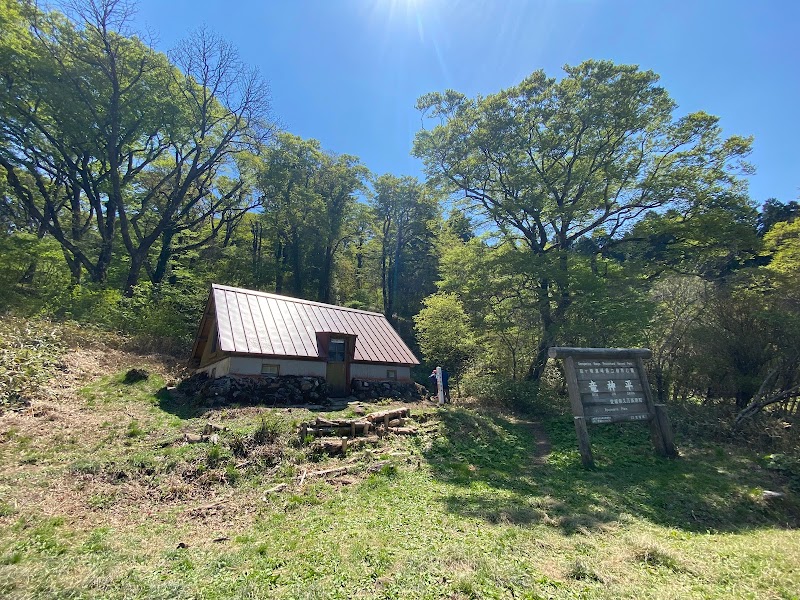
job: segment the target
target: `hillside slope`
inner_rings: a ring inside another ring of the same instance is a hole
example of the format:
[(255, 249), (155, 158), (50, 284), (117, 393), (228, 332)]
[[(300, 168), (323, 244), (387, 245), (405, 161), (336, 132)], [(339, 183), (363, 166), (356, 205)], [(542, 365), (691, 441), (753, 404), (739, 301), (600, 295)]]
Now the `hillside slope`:
[[(206, 410), (166, 389), (182, 372), (176, 361), (99, 346), (69, 349), (37, 398), (27, 407), (0, 415), (0, 592), (4, 597), (159, 598), (641, 598), (722, 597), (795, 598), (800, 585), (800, 543), (797, 502), (786, 481), (755, 458), (734, 449), (682, 445), (682, 459), (667, 462), (654, 456), (644, 427), (598, 428), (593, 436), (599, 469), (582, 470), (569, 417), (550, 416), (539, 426), (500, 411), (463, 402), (450, 407), (413, 406), (419, 436), (385, 438), (377, 446), (358, 449), (338, 458), (321, 455), (297, 440), (297, 423), (320, 414), (304, 408), (228, 407)], [(218, 443), (186, 443), (185, 434), (199, 434), (210, 420), (221, 428)], [(125, 374), (133, 367), (148, 371), (147, 379), (125, 384)], [(778, 500), (764, 500), (764, 489), (789, 492)], [(352, 405), (334, 414), (341, 417), (354, 414)]]

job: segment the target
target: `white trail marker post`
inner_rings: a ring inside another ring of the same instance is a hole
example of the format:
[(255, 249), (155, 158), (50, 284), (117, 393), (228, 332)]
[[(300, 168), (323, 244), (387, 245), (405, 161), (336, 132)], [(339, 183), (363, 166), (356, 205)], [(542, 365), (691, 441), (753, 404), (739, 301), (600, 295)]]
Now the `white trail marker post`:
[(438, 395), (439, 405), (443, 405), (445, 402), (445, 395), (443, 386), (443, 382), (442, 367), (437, 365), (436, 370), (436, 378)]

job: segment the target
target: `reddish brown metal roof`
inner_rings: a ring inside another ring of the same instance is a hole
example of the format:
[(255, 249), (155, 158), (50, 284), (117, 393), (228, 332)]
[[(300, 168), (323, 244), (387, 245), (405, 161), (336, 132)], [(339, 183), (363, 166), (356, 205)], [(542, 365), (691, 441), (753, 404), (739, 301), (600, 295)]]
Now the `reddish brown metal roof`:
[(310, 358), (319, 356), (316, 334), (325, 332), (357, 335), (354, 361), (414, 365), (420, 363), (382, 314), (320, 303), (262, 292), (214, 284), (212, 290), (217, 322), (220, 349), (225, 352)]

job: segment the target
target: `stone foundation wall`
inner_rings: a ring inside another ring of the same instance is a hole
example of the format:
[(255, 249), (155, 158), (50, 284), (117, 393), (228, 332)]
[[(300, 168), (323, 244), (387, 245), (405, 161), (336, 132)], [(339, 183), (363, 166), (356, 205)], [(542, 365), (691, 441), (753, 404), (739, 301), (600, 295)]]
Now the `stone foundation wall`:
[[(231, 375), (212, 379), (204, 372), (199, 372), (182, 381), (178, 386), (178, 390), (188, 398), (210, 405), (239, 404), (269, 404), (278, 405), (323, 404), (329, 403), (327, 385), (324, 378), (313, 376), (239, 376)], [(391, 398), (411, 400), (419, 400), (427, 395), (424, 387), (412, 382), (382, 381), (373, 381), (353, 379), (351, 385), (351, 394), (360, 400), (374, 400), (382, 398)]]
[(424, 387), (413, 382), (383, 381), (372, 381), (357, 379), (353, 379), (351, 385), (351, 394), (360, 400), (367, 400), (383, 398), (401, 398), (411, 400), (419, 400), (426, 395)]
[(228, 376), (212, 379), (205, 373), (197, 373), (179, 383), (178, 390), (187, 396), (209, 404), (273, 404), (284, 405), (307, 404), (322, 404), (328, 401), (327, 386), (324, 378), (309, 376), (282, 376), (278, 377), (260, 376)]

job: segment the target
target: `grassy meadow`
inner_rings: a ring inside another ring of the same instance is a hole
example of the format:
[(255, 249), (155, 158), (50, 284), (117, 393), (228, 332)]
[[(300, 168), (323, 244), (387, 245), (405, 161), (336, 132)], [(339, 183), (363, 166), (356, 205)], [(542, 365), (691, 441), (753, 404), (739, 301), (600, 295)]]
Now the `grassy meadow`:
[[(785, 474), (769, 468), (767, 459), (744, 448), (677, 439), (682, 458), (672, 461), (656, 458), (643, 425), (595, 427), (591, 430), (597, 469), (582, 469), (570, 416), (551, 410), (523, 418), (504, 410), (461, 401), (442, 409), (428, 404), (412, 405), (417, 436), (385, 438), (378, 446), (352, 450), (344, 457), (328, 458), (297, 439), (297, 424), (318, 415), (352, 416), (352, 406), (334, 413), (314, 413), (302, 408), (228, 407), (208, 411), (167, 392), (178, 372), (159, 357), (88, 346), (65, 353), (39, 400), (0, 416), (0, 597), (18, 598), (800, 598), (800, 506)], [(200, 433), (209, 420), (225, 428), (217, 443), (185, 443), (184, 433)], [(123, 376), (132, 366), (149, 370), (149, 379), (127, 385)], [(764, 500), (763, 490), (786, 492), (782, 499)], [(348, 467), (346, 472), (321, 473), (336, 467)]]

